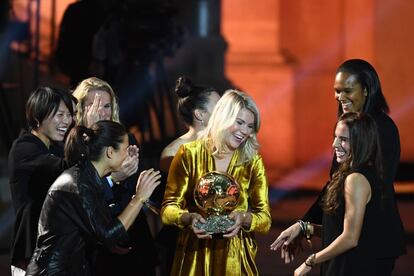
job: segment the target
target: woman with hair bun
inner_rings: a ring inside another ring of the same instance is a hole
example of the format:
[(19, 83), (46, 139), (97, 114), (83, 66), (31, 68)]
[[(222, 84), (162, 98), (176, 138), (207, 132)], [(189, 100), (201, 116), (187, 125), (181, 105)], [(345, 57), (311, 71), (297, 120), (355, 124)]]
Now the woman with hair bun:
[(142, 172), (137, 182), (135, 196), (133, 196), (128, 205), (117, 218), (113, 218), (105, 204), (102, 178), (110, 173), (119, 169), (128, 154), (128, 136), (124, 127), (118, 123), (110, 121), (99, 121), (90, 128), (82, 126), (77, 126), (70, 132), (65, 145), (65, 158), (68, 163), (74, 166), (62, 173), (50, 188), (45, 200), (39, 220), (38, 234), (36, 248), (27, 270), (27, 275), (50, 275), (54, 274), (77, 275), (93, 275), (93, 262), (98, 244), (104, 244), (108, 249), (116, 250), (119, 243), (128, 239), (127, 230), (132, 224), (153, 191), (160, 182), (160, 173), (152, 169)]
[[(168, 172), (172, 160), (181, 145), (193, 141), (197, 139), (201, 131), (206, 127), (213, 109), (220, 98), (219, 94), (215, 89), (194, 85), (188, 77), (182, 76), (176, 80), (175, 92), (178, 98), (177, 112), (188, 129), (187, 132), (173, 141), (162, 151), (160, 161), (160, 168), (165, 176)], [(164, 226), (161, 230), (157, 238), (161, 246), (165, 248), (165, 255), (162, 261), (164, 264), (164, 274), (168, 275), (171, 268), (174, 257), (176, 242), (176, 238), (178, 234), (178, 229), (174, 226)], [(163, 183), (166, 184), (166, 177)]]
[(202, 130), (206, 127), (214, 107), (220, 98), (220, 94), (214, 89), (196, 85), (195, 86), (188, 77), (182, 76), (176, 81), (175, 93), (177, 94), (178, 100), (177, 110), (180, 117), (183, 121), (188, 129), (187, 132), (170, 143), (161, 153), (160, 168), (163, 172), (168, 172), (169, 166), (179, 147), (183, 144), (196, 140)]

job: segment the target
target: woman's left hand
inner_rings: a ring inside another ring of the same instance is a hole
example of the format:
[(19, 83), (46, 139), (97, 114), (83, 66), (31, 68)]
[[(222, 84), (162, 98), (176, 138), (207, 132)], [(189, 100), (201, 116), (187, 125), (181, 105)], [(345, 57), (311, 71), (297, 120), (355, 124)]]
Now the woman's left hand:
[(295, 270), (294, 275), (295, 276), (299, 276), (306, 275), (311, 271), (312, 267), (307, 265), (304, 263), (302, 263), (301, 266), (300, 266)]
[(224, 234), (223, 237), (226, 238), (231, 238), (237, 235), (239, 232), (245, 221), (247, 212), (233, 211), (233, 212), (229, 214), (229, 218), (234, 221), (235, 221), (234, 225), (227, 229), (227, 234)]

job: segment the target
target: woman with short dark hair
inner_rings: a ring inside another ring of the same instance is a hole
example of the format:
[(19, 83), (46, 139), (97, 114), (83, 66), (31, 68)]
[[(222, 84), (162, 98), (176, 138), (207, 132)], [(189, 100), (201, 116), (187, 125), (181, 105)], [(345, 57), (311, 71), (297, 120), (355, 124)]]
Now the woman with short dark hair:
[(9, 167), (9, 178), (12, 200), (16, 216), (11, 246), (12, 275), (23, 274), (35, 247), (38, 219), (45, 196), (50, 186), (57, 177), (66, 167), (63, 159), (52, 154), (50, 148), (52, 142), (62, 142), (72, 122), (73, 107), (70, 95), (67, 91), (46, 87), (41, 87), (32, 92), (26, 104), (26, 118), (28, 129), (21, 131), (20, 135), (14, 142), (9, 153), (8, 161)]

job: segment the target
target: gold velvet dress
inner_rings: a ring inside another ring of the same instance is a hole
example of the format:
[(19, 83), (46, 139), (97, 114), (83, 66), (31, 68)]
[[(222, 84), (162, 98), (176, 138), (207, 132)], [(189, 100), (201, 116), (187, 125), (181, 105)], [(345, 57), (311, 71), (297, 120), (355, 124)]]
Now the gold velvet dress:
[(176, 225), (181, 229), (178, 239), (171, 275), (259, 275), (255, 262), (255, 258), (257, 250), (257, 243), (254, 236), (253, 231), (265, 233), (270, 229), (271, 219), (268, 198), (268, 184), (262, 159), (259, 155), (255, 155), (250, 162), (238, 165), (238, 151), (234, 153), (227, 170), (228, 174), (232, 175), (240, 185), (240, 200), (236, 210), (243, 211), (248, 211), (252, 213), (252, 221), (249, 229), (242, 228), (238, 235), (230, 239), (223, 238), (215, 239), (198, 239), (191, 229), (181, 223), (181, 214), (188, 212), (199, 212), (193, 198), (193, 189), (199, 178), (208, 172), (216, 170), (214, 159), (210, 152), (201, 141), (195, 141), (182, 145), (173, 160), (170, 168), (162, 208), (162, 219), (165, 224)]

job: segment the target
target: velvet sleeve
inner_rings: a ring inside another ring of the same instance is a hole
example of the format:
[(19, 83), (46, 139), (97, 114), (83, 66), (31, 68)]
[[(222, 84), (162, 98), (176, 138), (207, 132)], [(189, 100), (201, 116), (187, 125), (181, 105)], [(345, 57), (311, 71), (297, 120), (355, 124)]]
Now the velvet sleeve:
[(166, 188), (165, 190), (161, 213), (162, 221), (164, 224), (171, 225), (175, 225), (181, 228), (185, 227), (184, 226), (181, 221), (182, 214), (188, 212), (188, 210), (183, 208), (186, 204), (185, 199), (185, 195), (187, 191), (189, 184), (189, 173), (190, 169), (188, 163), (188, 159), (189, 157), (186, 153), (185, 148), (181, 146), (172, 161), (169, 171)]
[(252, 220), (250, 228), (244, 230), (251, 231), (255, 231), (264, 233), (268, 232), (271, 226), (271, 219), (269, 203), (268, 196), (268, 183), (262, 158), (258, 157), (253, 160), (252, 172), (251, 185), (250, 184), (249, 199), (251, 208), (252, 216)]

